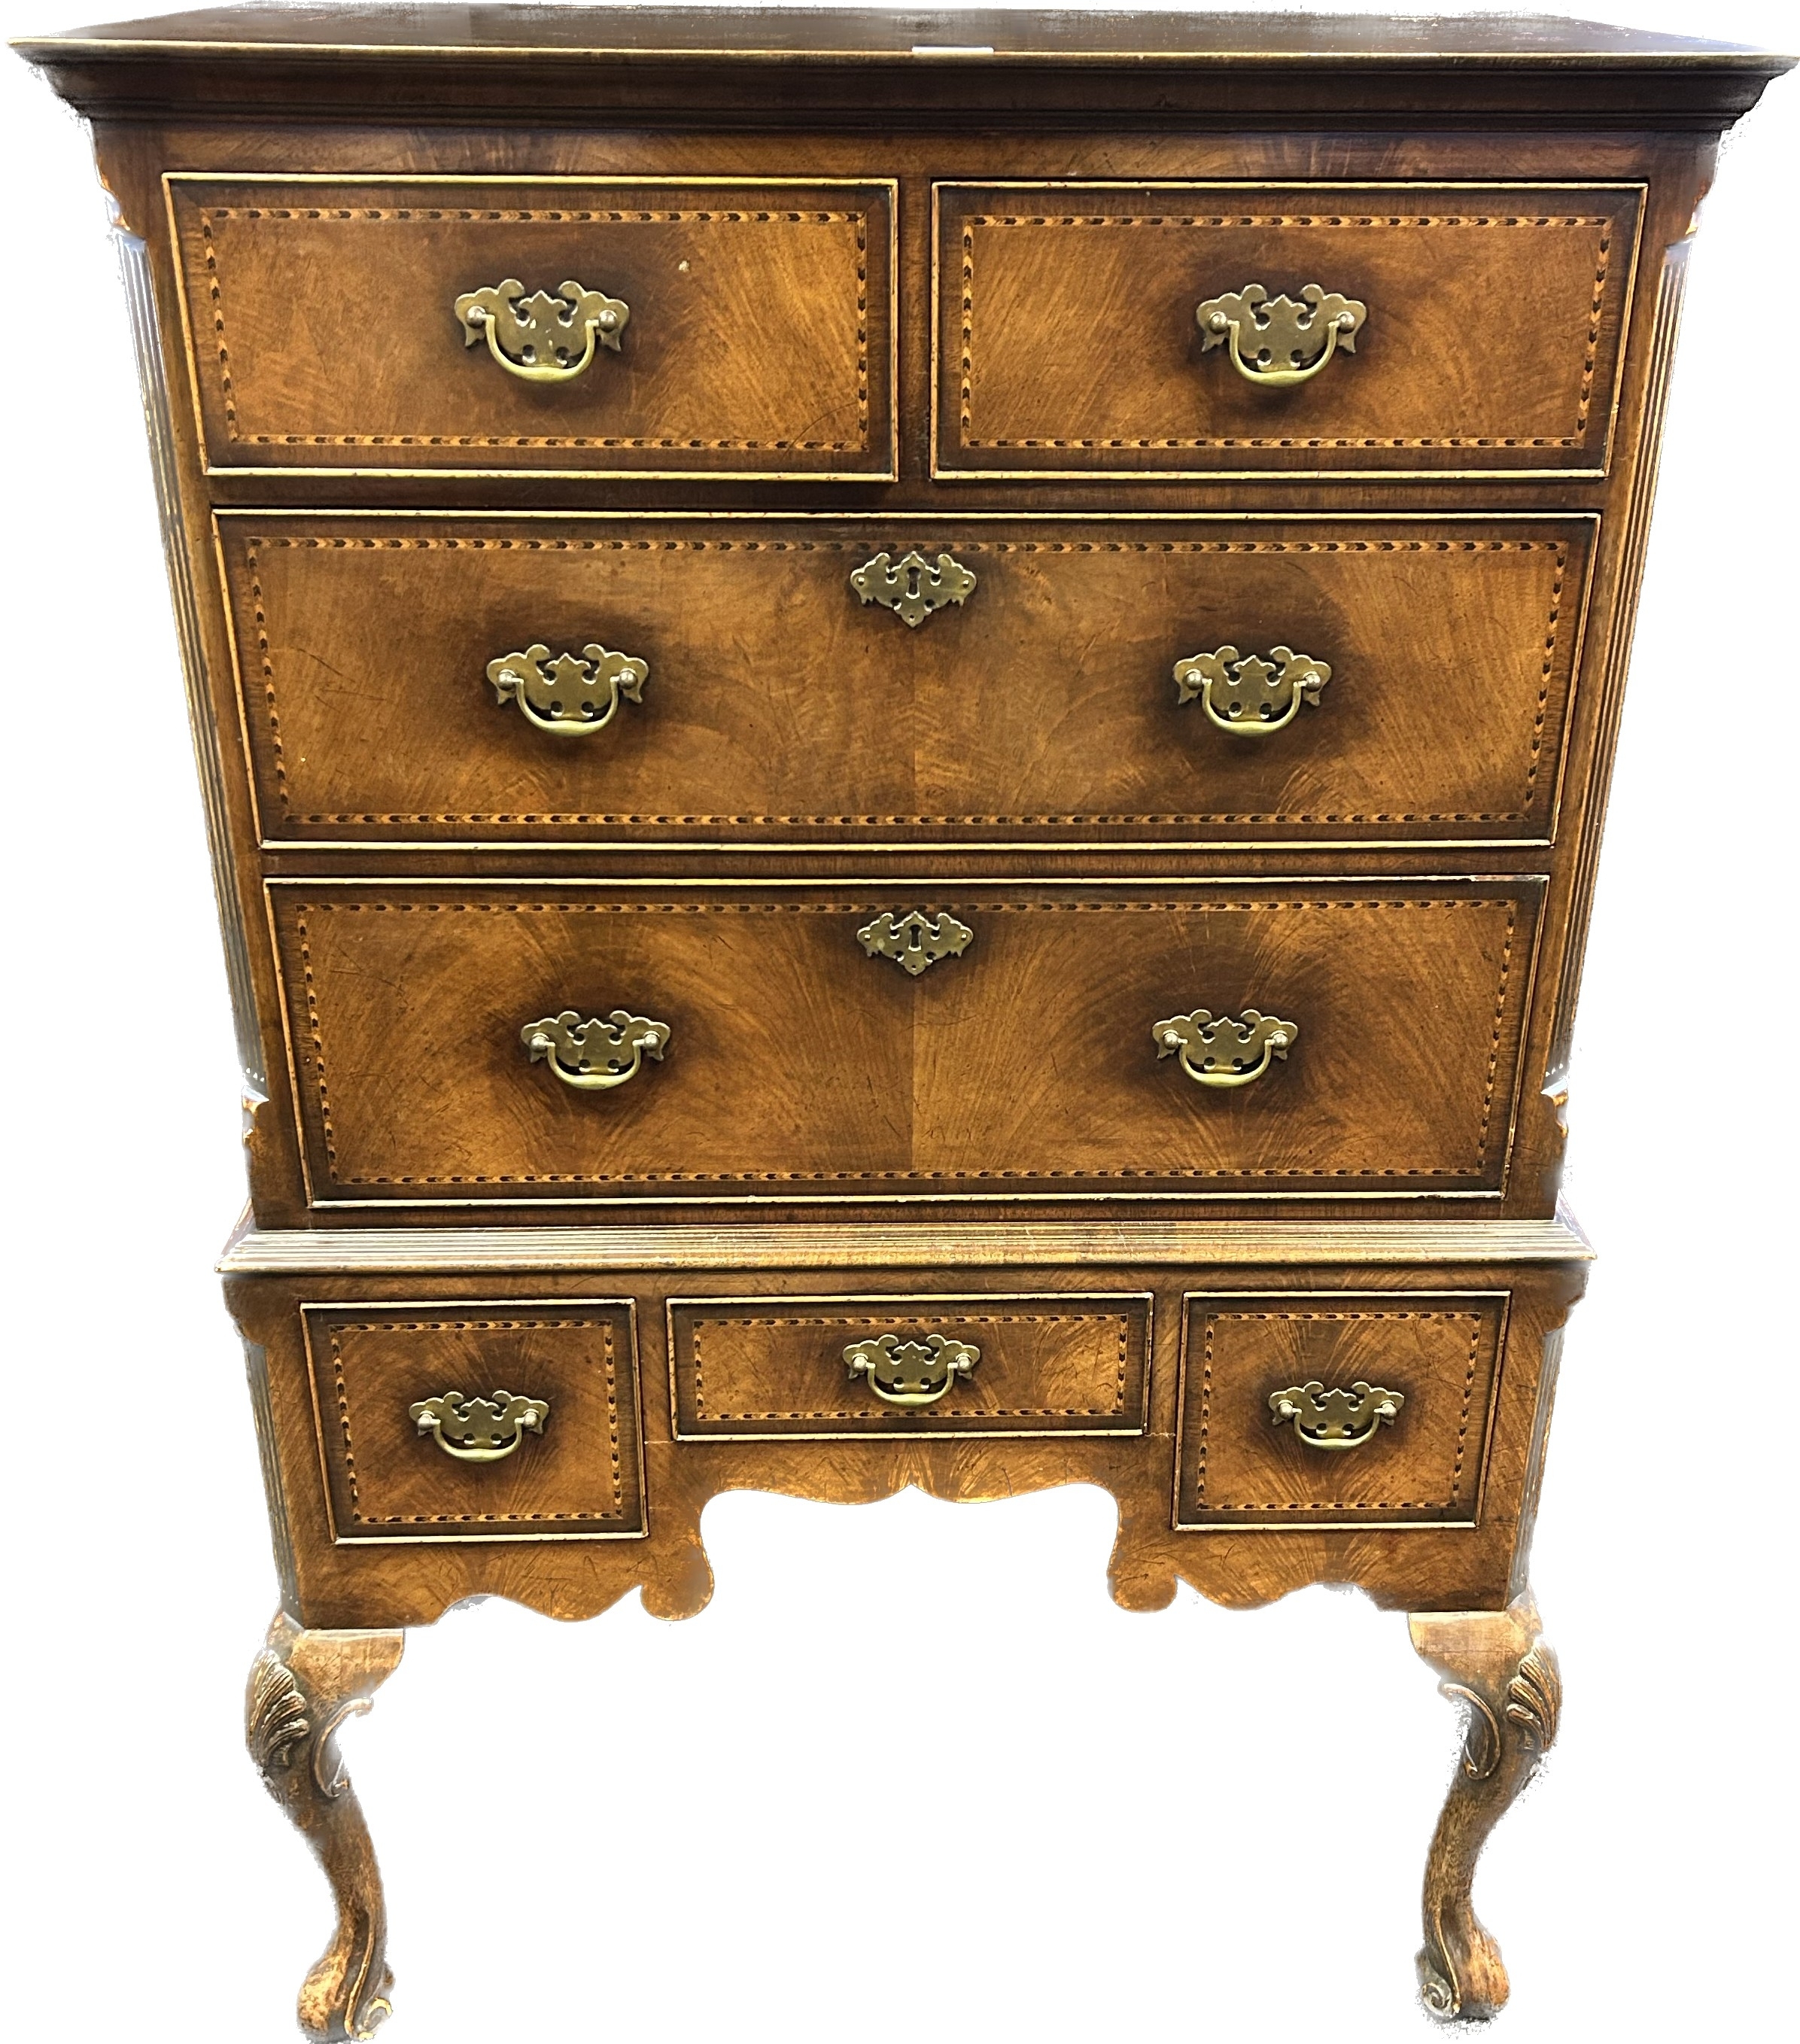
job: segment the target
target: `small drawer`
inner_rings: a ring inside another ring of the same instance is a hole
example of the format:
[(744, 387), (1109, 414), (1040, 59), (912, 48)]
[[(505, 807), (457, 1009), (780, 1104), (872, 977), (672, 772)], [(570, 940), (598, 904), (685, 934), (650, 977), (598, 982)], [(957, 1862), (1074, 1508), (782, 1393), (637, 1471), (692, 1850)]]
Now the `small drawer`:
[(675, 1425), (677, 1438), (856, 1438), (874, 1434), (947, 1433), (981, 1435), (1138, 1434), (1143, 1431), (1151, 1305), (1149, 1294), (986, 1295), (670, 1300), (668, 1312)]
[(1543, 880), (1518, 875), (1471, 880), (800, 885), (271, 882), (310, 1197), (334, 1205), (673, 1201), (1004, 1200), (1019, 1194), (1359, 1198), (1503, 1190)]
[[(965, 842), (1549, 840), (1554, 835), (1564, 743), (1595, 531), (1592, 518), (949, 519), (923, 528), (876, 518), (287, 516), (250, 511), (218, 519), (262, 836), (269, 842)], [(947, 554), (973, 581), (928, 614), (896, 615), (901, 578), (867, 601), (869, 563)]]
[(1174, 1523), (1179, 1531), (1218, 1527), (1306, 1530), (1349, 1524), (1472, 1525), (1478, 1522), (1488, 1436), (1510, 1295), (1504, 1293), (1232, 1293), (1186, 1297)]
[(455, 1300), (403, 1306), (308, 1305), (301, 1308), (333, 1535), (336, 1543), (604, 1539), (645, 1533), (633, 1308), (628, 1301)]
[(895, 448), (892, 372), (893, 186), (886, 181), (319, 179), (173, 174), (166, 179), (205, 458), (215, 473), (276, 469), (386, 474), (416, 471), (891, 478)]
[(1482, 475), (1604, 473), (1619, 379), (1644, 188), (1626, 184), (1022, 185), (937, 186), (935, 474), (1141, 477), (1144, 473)]

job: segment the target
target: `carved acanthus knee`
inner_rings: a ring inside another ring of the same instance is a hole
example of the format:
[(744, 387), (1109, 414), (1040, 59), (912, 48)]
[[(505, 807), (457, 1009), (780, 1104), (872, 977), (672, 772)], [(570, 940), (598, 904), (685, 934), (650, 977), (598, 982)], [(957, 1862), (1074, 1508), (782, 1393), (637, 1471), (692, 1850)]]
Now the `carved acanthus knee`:
[(386, 1965), (385, 1907), (376, 1860), (365, 1820), (337, 1752), (336, 1735), (347, 1719), (369, 1710), (374, 1691), (399, 1662), (405, 1639), (401, 1631), (306, 1631), (280, 1614), (251, 1668), (246, 1698), (246, 1741), (269, 1791), (307, 1838), (330, 1881), (339, 1918), (335, 1936), (302, 1986), (298, 2011), (301, 2030), (320, 2044), (347, 2044), (369, 2038), (390, 2010), (391, 1975)]
[(1409, 1620), (1414, 1648), (1440, 1673), (1442, 1693), (1467, 1707), (1468, 1716), (1462, 1753), (1430, 1847), (1423, 1891), (1424, 1944), (1417, 1964), (1426, 2007), (1445, 2019), (1477, 2019), (1491, 2015), (1504, 2004), (1510, 1989), (1499, 1949), (1474, 1912), (1471, 1895), (1476, 1861), (1488, 1835), (1530, 1777), (1556, 1735), (1561, 1685), (1555, 1655), (1541, 1636), (1536, 1605), (1527, 1594), (1503, 1612), (1413, 1615)]

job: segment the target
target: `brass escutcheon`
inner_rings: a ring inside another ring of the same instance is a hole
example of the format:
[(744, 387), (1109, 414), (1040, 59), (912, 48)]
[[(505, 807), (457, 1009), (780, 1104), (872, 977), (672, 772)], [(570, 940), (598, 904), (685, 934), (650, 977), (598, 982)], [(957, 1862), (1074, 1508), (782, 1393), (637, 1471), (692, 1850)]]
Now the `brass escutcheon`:
[(560, 736), (582, 736), (601, 730), (612, 720), (622, 697), (639, 704), (649, 672), (647, 663), (634, 656), (610, 651), (595, 643), (584, 646), (579, 655), (564, 653), (552, 656), (547, 644), (535, 643), (520, 652), (507, 653), (488, 663), (486, 672), (501, 704), (516, 701), (526, 719), (540, 729)]
[(553, 294), (539, 290), (527, 297), (521, 281), (509, 278), (499, 284), (461, 294), (454, 302), (455, 315), (465, 328), (465, 346), (473, 346), (485, 336), (492, 357), (511, 374), (530, 381), (569, 381), (585, 372), (593, 359), (597, 343), (617, 352), (631, 311), (624, 302), (567, 280)]
[(1272, 1394), (1268, 1401), (1276, 1424), (1291, 1423), (1299, 1438), (1310, 1447), (1330, 1451), (1345, 1450), (1361, 1446), (1372, 1439), (1382, 1424), (1391, 1425), (1404, 1400), (1403, 1394), (1357, 1380), (1348, 1391), (1339, 1387), (1327, 1391), (1321, 1381), (1314, 1380)]
[(950, 604), (962, 605), (976, 586), (977, 577), (946, 552), (940, 552), (934, 566), (916, 551), (910, 551), (896, 563), (885, 550), (850, 573), (850, 582), (864, 605), (876, 601), (894, 611), (909, 628), (917, 628), (933, 612)]
[(916, 978), (943, 957), (960, 955), (973, 939), (973, 931), (946, 912), (930, 918), (917, 909), (899, 918), (886, 911), (857, 932), (858, 939), (868, 955), (894, 959), (909, 975)]
[(1203, 337), (1203, 352), (1227, 344), (1232, 363), (1245, 378), (1263, 387), (1287, 387), (1304, 382), (1321, 371), (1338, 350), (1354, 353), (1355, 336), (1366, 318), (1366, 305), (1312, 283), (1303, 288), (1299, 303), (1284, 294), (1271, 298), (1261, 284), (1253, 283), (1199, 303), (1195, 316)]
[(842, 1353), (850, 1377), (865, 1376), (871, 1389), (886, 1403), (908, 1408), (923, 1408), (942, 1400), (958, 1377), (967, 1377), (981, 1359), (978, 1347), (932, 1333), (922, 1343), (891, 1333), (851, 1343)]
[(1242, 1087), (1263, 1076), (1273, 1058), (1284, 1059), (1298, 1033), (1298, 1025), (1246, 1008), (1241, 1021), (1226, 1016), (1216, 1018), (1204, 1009), (1157, 1022), (1152, 1028), (1159, 1058), (1177, 1054), (1184, 1071), (1199, 1085), (1218, 1088)]
[(672, 1033), (669, 1024), (616, 1009), (604, 1020), (596, 1017), (582, 1022), (578, 1011), (570, 1009), (524, 1026), (520, 1035), (532, 1062), (545, 1061), (560, 1081), (577, 1089), (608, 1089), (624, 1085), (638, 1074), (644, 1055), (660, 1061)]
[(1228, 645), (1176, 662), (1172, 672), (1182, 704), (1199, 697), (1205, 714), (1219, 728), (1237, 736), (1264, 736), (1280, 730), (1292, 720), (1303, 701), (1316, 705), (1332, 672), (1330, 665), (1296, 653), (1286, 646), (1275, 646), (1266, 657), (1241, 654), (1236, 646)]
[(528, 1431), (541, 1435), (550, 1411), (546, 1400), (517, 1397), (497, 1389), (489, 1398), (468, 1398), (455, 1389), (413, 1403), (408, 1409), (420, 1434), (433, 1434), (444, 1452), (464, 1462), (490, 1462), (512, 1454)]

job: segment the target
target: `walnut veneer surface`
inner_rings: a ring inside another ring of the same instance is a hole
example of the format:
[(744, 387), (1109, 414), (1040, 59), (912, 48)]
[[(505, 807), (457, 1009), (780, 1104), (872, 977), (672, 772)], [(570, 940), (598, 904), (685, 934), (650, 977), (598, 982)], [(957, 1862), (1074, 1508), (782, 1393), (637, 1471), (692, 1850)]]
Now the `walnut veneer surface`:
[(1554, 1736), (1560, 1685), (1526, 1580), (1560, 1338), (1589, 1251), (1558, 1205), (1561, 1092), (1691, 228), (1717, 141), (1785, 59), (1555, 21), (479, 8), (215, 10), (22, 44), (92, 123), (129, 285), (246, 1080), (251, 1207), (223, 1266), (247, 1348), (282, 1600), (248, 1696), (251, 1751), (332, 1878), (340, 1923), (300, 2001), (311, 2037), (364, 2038), (389, 2011), (383, 1907), (371, 1846), (332, 1741), (399, 1659), (401, 1631), (480, 1592), (579, 1617), (634, 1590), (667, 1616), (707, 1600), (700, 1510), (720, 1490), (984, 1498), (1080, 1480), (1117, 1497), (1115, 1597), (1152, 1609), (1184, 1581), (1237, 1605), (1339, 1581), (1403, 1609), (1469, 1729), (1426, 1872), (1422, 1990), (1441, 2016), (1491, 2014), (1506, 1978), (1468, 1898), (1479, 1846)]

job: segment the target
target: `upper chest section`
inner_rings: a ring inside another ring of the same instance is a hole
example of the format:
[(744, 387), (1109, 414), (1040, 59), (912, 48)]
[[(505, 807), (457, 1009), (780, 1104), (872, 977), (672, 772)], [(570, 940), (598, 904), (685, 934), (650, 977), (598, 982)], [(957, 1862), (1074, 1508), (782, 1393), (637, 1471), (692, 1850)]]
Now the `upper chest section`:
[[(1646, 187), (1642, 178), (1025, 179), (988, 182), (931, 175), (931, 151), (869, 142), (861, 177), (171, 173), (163, 180), (204, 457), (210, 471), (890, 482), (915, 443), (931, 480), (1601, 476), (1608, 465)], [(820, 152), (799, 132), (785, 144), (792, 166)], [(1163, 148), (1168, 165), (1205, 152)]]

